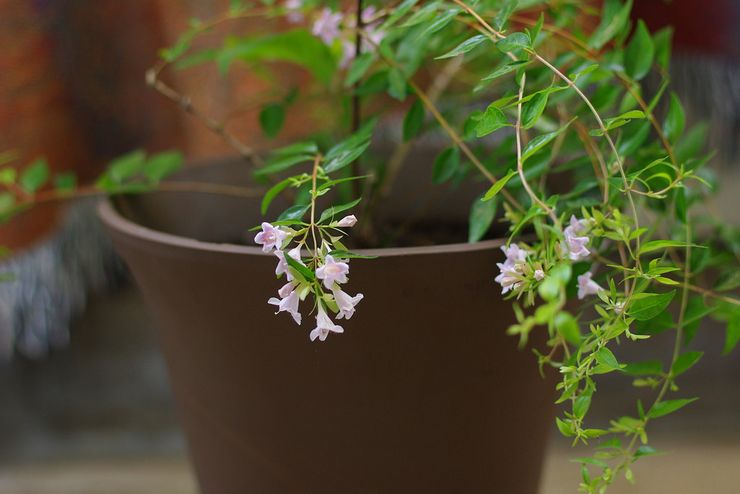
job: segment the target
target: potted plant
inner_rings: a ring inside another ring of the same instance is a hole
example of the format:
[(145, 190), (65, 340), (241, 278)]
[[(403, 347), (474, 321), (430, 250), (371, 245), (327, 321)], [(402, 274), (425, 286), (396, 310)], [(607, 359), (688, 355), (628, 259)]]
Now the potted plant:
[[(524, 1), (405, 0), (392, 4), (292, 1), (245, 4), (236, 0), (228, 12), (214, 20), (196, 21), (147, 76), (148, 82), (229, 142), (250, 166), (231, 160), (195, 167), (162, 181), (179, 163), (178, 156), (135, 153), (117, 160), (89, 193), (158, 192), (101, 204), (101, 215), (159, 319), (172, 383), (203, 493), (424, 492), (535, 492), (554, 403), (560, 406), (556, 427), (575, 443), (597, 444), (593, 457), (582, 458), (582, 492), (601, 493), (618, 477), (632, 478), (631, 464), (656, 452), (648, 443), (646, 429), (652, 421), (682, 408), (695, 399), (679, 392), (675, 380), (701, 359), (701, 352), (684, 350), (702, 320), (709, 316), (728, 322), (726, 353), (740, 340), (739, 300), (727, 292), (738, 287), (737, 232), (695, 207), (709, 197), (714, 186), (699, 132), (687, 128), (680, 99), (669, 91), (670, 30), (651, 34), (643, 23), (629, 25), (630, 1), (606, 0), (600, 14), (584, 2)], [(330, 96), (322, 110), (326, 127), (308, 131), (306, 139), (261, 155), (161, 79), (166, 68), (214, 62), (223, 70), (239, 60), (267, 75), (275, 62), (302, 65), (316, 81), (265, 105), (259, 117), (266, 136), (276, 136), (300, 95), (319, 91)], [(610, 424), (591, 424), (587, 417), (600, 375), (616, 372), (653, 391), (650, 401), (637, 401), (633, 415), (616, 417)], [(676, 340), (669, 362), (622, 362), (621, 345), (647, 345), (652, 335), (670, 331)], [(245, 18), (263, 18), (264, 33), (228, 38), (218, 49), (191, 50), (195, 38)], [(454, 197), (470, 197), (466, 244), (458, 241)], [(374, 136), (391, 134), (400, 111), (400, 141), (389, 154), (373, 144)], [(423, 138), (438, 155), (408, 155), (413, 142)], [(640, 83), (650, 73), (663, 80), (655, 94), (645, 94)], [(436, 196), (414, 196), (428, 181), (441, 187)], [(536, 353), (516, 351), (516, 340)]]

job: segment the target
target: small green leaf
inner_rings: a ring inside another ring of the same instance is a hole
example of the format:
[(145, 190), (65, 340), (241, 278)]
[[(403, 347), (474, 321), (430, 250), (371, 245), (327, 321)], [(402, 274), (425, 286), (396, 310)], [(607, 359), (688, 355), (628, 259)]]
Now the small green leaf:
[(663, 70), (668, 71), (670, 62), (673, 31), (673, 27), (666, 27), (657, 32), (653, 37), (655, 52), (655, 61)]
[(460, 167), (460, 154), (457, 146), (452, 146), (442, 151), (435, 160), (433, 171), (432, 179), (435, 184), (443, 183), (453, 177)]
[(468, 242), (474, 243), (482, 239), (488, 231), (496, 215), (498, 201), (488, 201), (484, 202), (480, 200), (474, 200), (471, 209), (469, 219), (469, 227)]
[(367, 72), (374, 60), (374, 55), (370, 52), (365, 52), (353, 61), (349, 68), (345, 82), (345, 87), (350, 87), (359, 81)]
[(679, 98), (675, 93), (671, 93), (671, 97), (668, 112), (663, 126), (666, 137), (670, 142), (674, 143), (682, 136), (685, 125), (685, 113)]
[(497, 180), (489, 189), (481, 199), (483, 201), (488, 201), (492, 199), (503, 189), (510, 179), (514, 177), (517, 173), (516, 170), (510, 170), (505, 176)]
[(625, 72), (631, 77), (636, 80), (640, 80), (646, 76), (650, 70), (653, 62), (654, 52), (654, 45), (648, 29), (645, 23), (640, 19), (634, 34), (624, 53), (624, 62)]
[(676, 291), (672, 291), (660, 294), (652, 293), (642, 293), (635, 295), (629, 309), (629, 315), (639, 321), (647, 321), (657, 316), (665, 310), (674, 298)]
[(672, 413), (697, 400), (699, 398), (692, 398), (690, 399), (681, 399), (661, 401), (657, 403), (649, 410), (647, 414), (649, 418), (658, 418)]
[(535, 125), (535, 124), (546, 108), (548, 100), (548, 94), (545, 92), (541, 92), (536, 94), (533, 98), (524, 104), (522, 108), (522, 124), (523, 128), (528, 129)]
[(505, 0), (499, 8), (496, 16), (493, 21), (494, 26), (497, 31), (503, 31), (506, 24), (509, 18), (516, 8), (519, 2), (518, 0)]
[(367, 122), (355, 133), (329, 150), (324, 158), (324, 172), (331, 173), (341, 169), (353, 162), (361, 156), (369, 146), (372, 135), (377, 119), (373, 118)]
[[(688, 245), (684, 242), (679, 241), (661, 240), (656, 240), (647, 242), (641, 245), (639, 252), (640, 254), (644, 254), (658, 250), (664, 250), (668, 248), (684, 248)], [(694, 244), (689, 245), (693, 248), (703, 248), (705, 247)]]
[(673, 377), (677, 377), (685, 372), (695, 365), (700, 359), (703, 355), (703, 352), (695, 351), (691, 351), (682, 354), (678, 357), (672, 367), (671, 374), (672, 372)]
[(591, 395), (581, 395), (576, 398), (573, 404), (573, 413), (576, 417), (580, 419), (584, 418), (590, 407), (591, 403)]
[(259, 121), (264, 134), (270, 138), (275, 138), (284, 125), (285, 117), (285, 109), (283, 105), (279, 103), (270, 103), (263, 107), (259, 115)]
[(515, 32), (510, 34), (496, 43), (496, 46), (501, 52), (506, 53), (512, 52), (519, 49), (531, 49), (531, 41), (528, 34), (521, 32)]
[(595, 355), (597, 361), (600, 365), (613, 370), (621, 369), (621, 366), (612, 352), (606, 347), (602, 347)]
[(732, 352), (740, 340), (740, 311), (736, 306), (731, 310), (734, 310), (734, 314), (728, 321), (727, 325), (725, 343), (723, 349), (723, 355), (727, 355)]
[(302, 154), (300, 155), (287, 155), (283, 156), (279, 155), (271, 159), (262, 167), (254, 170), (254, 176), (261, 177), (280, 172), (288, 169), (298, 164), (312, 161), (317, 157), (310, 155)]
[(553, 140), (560, 134), (567, 129), (568, 125), (566, 125), (556, 131), (540, 135), (532, 139), (526, 146), (522, 152), (522, 156), (521, 159), (523, 163), (532, 156)]
[(505, 115), (501, 109), (490, 104), (478, 122), (475, 127), (476, 136), (479, 138), (486, 136), (501, 128), (512, 125), (507, 120)]
[(421, 131), (423, 127), (425, 114), (424, 106), (420, 100), (416, 99), (407, 112), (403, 124), (403, 137), (404, 141), (409, 141), (418, 135)]
[(662, 363), (658, 360), (650, 360), (648, 361), (628, 363), (623, 367), (623, 371), (628, 374), (633, 376), (654, 375), (661, 375), (663, 372)]
[(261, 214), (265, 215), (270, 205), (275, 198), (285, 189), (292, 183), (293, 178), (288, 178), (281, 181), (271, 187), (265, 194), (261, 203)]
[(592, 48), (599, 49), (620, 33), (627, 24), (632, 6), (632, 0), (628, 0), (626, 3), (622, 4), (620, 0), (605, 0), (601, 23), (593, 33), (588, 43)]
[(50, 172), (48, 165), (45, 159), (38, 159), (21, 172), (19, 183), (22, 188), (27, 192), (34, 193), (44, 185), (49, 178)]
[(302, 205), (300, 204), (292, 206), (287, 209), (278, 217), (277, 221), (282, 221), (301, 220), (310, 207), (310, 205)]
[(407, 92), (407, 81), (402, 71), (399, 68), (395, 67), (388, 72), (388, 94), (392, 97), (400, 101), (405, 99)]
[(143, 171), (150, 181), (157, 183), (168, 176), (181, 168), (183, 164), (183, 157), (181, 153), (177, 151), (166, 151), (152, 156), (147, 160)]
[(3, 167), (5, 168), (0, 169), (0, 184), (7, 185), (15, 183), (17, 176), (17, 172), (15, 168), (7, 167)]
[(289, 255), (284, 256), (286, 262), (291, 268), (299, 273), (306, 281), (311, 282), (315, 279), (315, 273), (307, 267)]
[(57, 174), (54, 179), (55, 189), (61, 192), (69, 192), (74, 191), (76, 187), (77, 181), (75, 174), (71, 172)]
[(455, 57), (468, 52), (487, 40), (487, 36), (480, 34), (481, 35), (476, 35), (460, 43), (457, 47), (443, 55), (435, 58), (437, 59), (443, 59)]
[(569, 312), (561, 311), (557, 313), (554, 319), (555, 327), (562, 337), (569, 343), (575, 346), (579, 345), (581, 341), (581, 335), (577, 320)]
[(575, 435), (572, 422), (566, 422), (557, 417), (556, 418), (556, 424), (558, 429), (563, 436), (569, 437)]
[(336, 215), (341, 212), (348, 210), (354, 207), (362, 201), (361, 197), (355, 200), (348, 203), (331, 207), (323, 211), (317, 223), (323, 223), (324, 221), (331, 220), (335, 219)]

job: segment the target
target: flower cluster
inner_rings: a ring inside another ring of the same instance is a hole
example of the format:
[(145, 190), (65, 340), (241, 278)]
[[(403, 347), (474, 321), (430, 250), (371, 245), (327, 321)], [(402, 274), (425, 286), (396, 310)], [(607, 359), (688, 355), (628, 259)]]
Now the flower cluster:
[[(502, 286), (502, 294), (518, 290), (524, 282), (532, 278), (538, 282), (544, 280), (546, 274), (540, 265), (534, 268), (529, 267), (530, 263), (528, 258), (532, 253), (515, 244), (501, 247), (507, 259), (502, 263), (497, 263), (500, 273), (494, 280)], [(588, 219), (578, 219), (572, 215), (569, 224), (563, 231), (564, 240), (561, 244), (561, 250), (563, 258), (575, 262), (587, 259), (592, 252), (586, 247), (592, 242), (587, 234), (592, 222)], [(588, 272), (578, 277), (578, 298), (582, 299), (587, 296), (595, 294), (604, 289), (591, 279), (592, 273)]]
[[(345, 68), (349, 65), (355, 56), (355, 41), (356, 16), (352, 14), (345, 14), (341, 12), (335, 12), (326, 6), (314, 20), (312, 27), (312, 33), (319, 38), (329, 47), (334, 47), (337, 43), (341, 48), (342, 57), (340, 63), (340, 67)], [(377, 10), (373, 5), (362, 10), (363, 28), (371, 42), (363, 41), (363, 50), (370, 50), (372, 44), (380, 44), (386, 33), (379, 28), (380, 23), (377, 19)], [(289, 8), (286, 1), (286, 6), (290, 11), (289, 15), (294, 15), (297, 10)], [(299, 0), (288, 0), (292, 6)]]
[[(278, 259), (275, 270), (278, 279), (284, 275), (287, 282), (278, 291), (278, 297), (271, 297), (267, 303), (277, 307), (277, 313), (287, 312), (299, 326), (303, 320), (299, 307), (300, 303), (306, 299), (309, 294), (313, 294), (316, 316), (316, 326), (310, 333), (310, 339), (324, 341), (330, 333), (344, 333), (343, 328), (332, 321), (326, 309), (334, 313), (337, 319), (349, 319), (354, 315), (356, 306), (363, 298), (363, 294), (351, 295), (342, 290), (340, 285), (348, 283), (349, 264), (339, 256), (332, 254), (328, 243), (324, 240), (320, 246), (314, 248), (310, 258), (304, 259), (302, 254), (311, 226), (297, 231), (285, 226), (277, 226), (264, 222), (261, 226), (261, 230), (255, 237), (255, 243), (261, 245), (263, 252), (273, 252)], [(354, 226), (357, 220), (353, 214), (327, 226), (331, 228), (346, 228)], [(298, 243), (290, 248), (295, 239)], [(323, 228), (314, 224), (314, 228)]]

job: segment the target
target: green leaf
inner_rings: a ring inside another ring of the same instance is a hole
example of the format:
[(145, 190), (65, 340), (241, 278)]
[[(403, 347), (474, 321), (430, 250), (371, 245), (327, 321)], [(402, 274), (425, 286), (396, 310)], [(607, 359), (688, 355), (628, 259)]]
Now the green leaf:
[(230, 39), (218, 55), (217, 60), (218, 65), (222, 72), (226, 72), (233, 61), (238, 60), (249, 62), (290, 62), (303, 67), (310, 71), (316, 79), (328, 86), (336, 69), (336, 60), (329, 48), (320, 40), (304, 29), (297, 29), (276, 34), (253, 38)]
[(307, 267), (289, 255), (284, 256), (286, 262), (290, 267), (301, 275), (307, 282), (311, 282), (315, 280), (315, 273)]
[(407, 92), (407, 83), (406, 78), (403, 73), (399, 68), (395, 67), (388, 72), (388, 81), (389, 85), (388, 90), (388, 94), (392, 97), (400, 101), (405, 99)]
[(505, 176), (497, 180), (489, 189), (484, 195), (481, 200), (484, 201), (488, 201), (492, 199), (503, 189), (510, 179), (514, 177), (517, 173), (516, 170), (510, 170)]
[(528, 129), (535, 125), (535, 124), (546, 108), (548, 100), (548, 94), (545, 92), (541, 92), (536, 94), (533, 98), (524, 104), (522, 108), (522, 124), (523, 128)]
[(576, 398), (573, 404), (573, 414), (580, 419), (584, 418), (590, 407), (591, 403), (591, 395), (581, 395)]
[(75, 174), (71, 172), (66, 172), (57, 174), (54, 179), (55, 189), (61, 192), (70, 192), (75, 190), (77, 184), (77, 180)]
[(628, 374), (633, 376), (656, 375), (661, 375), (663, 372), (662, 363), (658, 360), (648, 360), (650, 361), (636, 362), (627, 364), (623, 367), (623, 371)]
[(293, 180), (292, 178), (288, 178), (281, 181), (271, 187), (265, 194), (261, 203), (261, 214), (265, 215), (270, 205), (275, 198), (285, 189), (290, 186)]
[(703, 352), (695, 351), (691, 351), (682, 354), (678, 357), (672, 367), (671, 374), (672, 372), (673, 377), (677, 377), (685, 372), (695, 365), (700, 359), (703, 355)]
[(663, 70), (668, 71), (670, 62), (673, 31), (673, 27), (666, 27), (657, 32), (653, 37), (655, 52), (655, 61)]
[(403, 2), (394, 8), (388, 18), (385, 22), (381, 28), (381, 31), (386, 31), (395, 24), (414, 7), (418, 0), (404, 0)]
[(283, 212), (278, 218), (277, 221), (282, 221), (301, 220), (310, 207), (310, 205), (303, 205), (299, 204), (290, 207)]
[(540, 135), (532, 139), (526, 146), (522, 152), (522, 156), (521, 159), (523, 163), (548, 144), (568, 128), (567, 124), (556, 131)]
[(183, 157), (181, 153), (177, 151), (165, 151), (151, 156), (146, 162), (143, 172), (151, 182), (157, 183), (181, 168), (183, 164)]
[(472, 50), (479, 45), (487, 40), (489, 38), (487, 36), (480, 34), (467, 39), (461, 43), (456, 47), (443, 55), (436, 57), (436, 59), (443, 59), (455, 57), (468, 52)]
[[(644, 254), (650, 252), (658, 250), (663, 250), (669, 248), (685, 248), (688, 244), (685, 242), (680, 241), (660, 240), (656, 240), (647, 242), (641, 245), (639, 252), (640, 254)], [(694, 244), (689, 245), (693, 248), (704, 248), (706, 247)]]
[(627, 24), (632, 6), (632, 0), (628, 0), (626, 3), (622, 4), (620, 0), (606, 0), (601, 18), (601, 23), (593, 33), (588, 43), (592, 48), (599, 49), (620, 33)]
[(486, 136), (501, 128), (512, 125), (507, 120), (505, 115), (501, 109), (490, 104), (478, 122), (475, 127), (476, 136), (479, 138)]
[(416, 99), (407, 112), (403, 124), (403, 137), (404, 141), (409, 141), (418, 135), (421, 131), (424, 125), (425, 111), (424, 106), (420, 100)]
[(428, 35), (432, 34), (441, 30), (451, 23), (454, 18), (460, 13), (460, 9), (456, 8), (451, 8), (441, 15), (439, 15), (425, 28), (417, 34), (417, 39), (423, 38)]
[(564, 311), (561, 311), (556, 314), (554, 321), (555, 327), (562, 337), (569, 343), (575, 346), (579, 345), (581, 341), (581, 336), (579, 327), (576, 319), (570, 314)]
[(717, 282), (714, 287), (714, 291), (726, 291), (733, 290), (740, 287), (740, 270), (734, 269), (724, 273), (719, 277)]
[(558, 429), (563, 436), (569, 437), (575, 435), (572, 422), (566, 422), (557, 417), (556, 418), (556, 424)]
[(350, 251), (344, 250), (334, 250), (327, 253), (332, 256), (336, 259), (377, 259), (379, 256), (373, 256), (357, 254)]
[(531, 49), (531, 41), (528, 34), (521, 32), (515, 32), (510, 34), (496, 43), (496, 47), (505, 54), (520, 49)]
[(329, 150), (324, 158), (324, 172), (331, 173), (341, 169), (353, 162), (360, 157), (369, 146), (372, 135), (377, 119), (373, 118), (364, 124), (352, 135)]
[(317, 223), (322, 223), (327, 220), (331, 220), (335, 219), (336, 215), (341, 212), (348, 210), (354, 207), (362, 201), (361, 197), (355, 200), (348, 203), (331, 207), (323, 211)]
[(5, 185), (14, 184), (17, 178), (17, 172), (15, 168), (7, 167), (0, 169), (0, 184)]
[(282, 128), (285, 120), (285, 109), (283, 105), (279, 103), (270, 103), (263, 107), (259, 115), (259, 121), (263, 132), (268, 138), (275, 138)]
[(639, 19), (636, 30), (624, 53), (624, 62), (625, 72), (631, 77), (636, 80), (640, 80), (646, 76), (649, 72), (653, 62), (654, 52), (654, 45), (648, 29), (645, 23)]
[(496, 215), (498, 201), (488, 201), (474, 200), (471, 209), (469, 219), (469, 227), (468, 242), (473, 243), (477, 242), (483, 238), (488, 231)]
[(143, 171), (146, 163), (146, 156), (143, 151), (137, 150), (124, 155), (114, 160), (110, 163), (106, 172), (97, 182), (98, 187), (108, 192), (119, 191), (121, 185), (127, 180), (137, 175)]
[(685, 125), (685, 113), (679, 98), (675, 93), (671, 93), (671, 97), (668, 112), (663, 126), (665, 135), (670, 142), (674, 143), (682, 136)]
[(16, 198), (12, 193), (6, 192), (0, 192), (0, 223), (8, 219), (6, 215), (11, 213), (16, 203)]
[(261, 177), (286, 170), (298, 164), (313, 161), (316, 157), (312, 155), (302, 154), (300, 155), (291, 155), (281, 156), (279, 155), (271, 159), (262, 167), (254, 170), (254, 175), (257, 177)]
[(639, 321), (647, 321), (657, 316), (665, 310), (674, 298), (676, 291), (672, 291), (660, 294), (652, 293), (641, 293), (634, 296), (629, 308), (629, 315)]
[(24, 169), (21, 173), (19, 181), (20, 186), (27, 192), (34, 193), (44, 185), (49, 178), (50, 172), (48, 165), (45, 159), (37, 159), (30, 165)]
[(433, 169), (432, 179), (435, 184), (443, 183), (453, 177), (460, 167), (460, 154), (457, 146), (452, 146), (444, 150), (436, 157)]
[(596, 361), (602, 366), (606, 368), (616, 370), (621, 369), (621, 366), (612, 352), (606, 347), (602, 347), (595, 355)]
[(482, 81), (490, 81), (509, 73), (529, 63), (529, 61), (523, 60), (516, 61), (512, 61), (504, 64), (495, 69), (495, 70), (483, 78)]
[(375, 59), (374, 54), (370, 52), (363, 53), (353, 61), (349, 68), (345, 82), (345, 87), (350, 87), (359, 81), (365, 75)]
[(494, 26), (497, 31), (503, 31), (506, 24), (509, 18), (516, 8), (518, 4), (518, 0), (505, 0), (498, 10), (496, 16), (493, 21)]
[(727, 355), (732, 352), (740, 340), (740, 309), (735, 305), (732, 310), (734, 310), (734, 314), (729, 320), (727, 325), (725, 342), (723, 350), (723, 355)]
[(681, 399), (661, 401), (655, 404), (648, 412), (647, 416), (650, 418), (658, 418), (672, 413), (697, 400), (699, 398), (692, 398), (690, 399)]

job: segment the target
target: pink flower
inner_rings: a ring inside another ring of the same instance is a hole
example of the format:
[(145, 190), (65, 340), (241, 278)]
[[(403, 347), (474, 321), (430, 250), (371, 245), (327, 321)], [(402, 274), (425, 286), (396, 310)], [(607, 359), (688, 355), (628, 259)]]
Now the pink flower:
[(335, 300), (339, 309), (337, 319), (345, 318), (349, 320), (355, 312), (355, 307), (364, 297), (364, 295), (360, 293), (353, 297), (335, 286), (332, 290)]
[[(298, 308), (300, 300), (298, 293), (294, 288), (290, 282), (282, 288), (279, 293), (282, 299), (280, 299), (273, 297), (268, 300), (269, 304), (278, 306), (278, 310), (275, 314), (285, 311), (291, 315), (297, 324), (301, 325), (301, 315), (298, 311)], [(292, 288), (287, 295), (285, 295), (286, 287), (290, 286)]]
[(506, 257), (506, 262), (515, 263), (524, 262), (529, 254), (529, 252), (525, 250), (520, 248), (517, 244), (512, 244), (509, 246), (502, 246), (501, 249), (504, 253)]
[(604, 289), (592, 280), (592, 272), (586, 272), (585, 274), (579, 275), (577, 279), (578, 283), (578, 299), (582, 299), (587, 296), (596, 294)]
[(516, 243), (509, 246), (502, 246), (501, 250), (505, 253), (506, 259), (504, 263), (496, 263), (500, 270), (500, 274), (494, 279), (498, 283), (502, 285), (502, 295), (519, 287), (524, 277), (522, 268), (529, 253), (525, 250), (520, 248)]
[(301, 10), (303, 6), (303, 0), (286, 0), (284, 4), (287, 11), (286, 17), (289, 22), (295, 24), (300, 23), (304, 21), (304, 16)]
[[(276, 276), (280, 276), (281, 274), (285, 273), (288, 281), (292, 281), (293, 277), (289, 270), (289, 266), (285, 258), (284, 252), (280, 250), (276, 250), (275, 253), (279, 260), (275, 270)], [(300, 245), (287, 252), (289, 256), (297, 261), (301, 264), (304, 265), (301, 259)]]
[(534, 277), (537, 281), (541, 281), (545, 278), (545, 274), (543, 270), (541, 269), (536, 269), (534, 272)]
[(320, 341), (324, 342), (330, 333), (343, 333), (344, 331), (342, 327), (337, 325), (329, 318), (321, 304), (319, 304), (316, 319), (317, 326), (309, 334), (311, 341), (315, 341), (318, 337)]
[(263, 221), (262, 226), (262, 231), (257, 234), (254, 239), (255, 243), (262, 245), (263, 252), (268, 252), (274, 248), (279, 249), (282, 243), (287, 236), (287, 233), (273, 226), (269, 223)]
[(334, 283), (347, 283), (347, 274), (349, 270), (349, 267), (347, 263), (335, 261), (331, 255), (327, 255), (323, 266), (319, 267), (316, 271), (316, 277), (323, 280), (324, 285), (327, 289), (331, 289)]
[(328, 8), (324, 8), (321, 12), (319, 16), (315, 21), (312, 28), (312, 33), (317, 36), (327, 45), (332, 45), (335, 39), (339, 38), (340, 32), (340, 25), (343, 18), (343, 14), (339, 12), (335, 13)]
[(590, 241), (589, 236), (578, 236), (583, 234), (588, 227), (590, 221), (586, 220), (578, 220), (573, 214), (570, 219), (570, 225), (564, 229), (565, 240), (563, 245), (563, 249), (571, 260), (576, 261), (585, 259), (590, 255), (590, 251), (585, 247)]
[(357, 218), (353, 215), (348, 215), (343, 218), (336, 223), (336, 226), (339, 227), (345, 228), (346, 227), (353, 227), (357, 222)]

